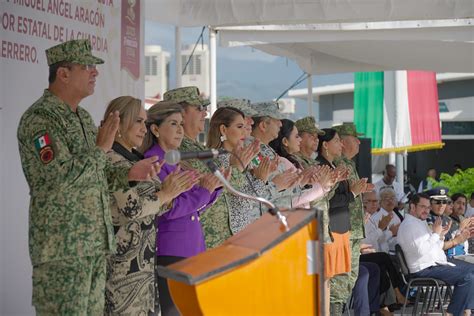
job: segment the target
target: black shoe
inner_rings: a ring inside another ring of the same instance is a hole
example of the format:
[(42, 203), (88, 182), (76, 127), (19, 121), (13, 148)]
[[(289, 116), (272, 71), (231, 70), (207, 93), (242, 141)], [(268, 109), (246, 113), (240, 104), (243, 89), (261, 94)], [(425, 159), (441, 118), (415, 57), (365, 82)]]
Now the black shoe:
[(392, 304), (388, 306), (387, 306), (390, 312), (392, 312), (400, 310), (403, 306), (402, 304), (395, 303), (393, 304)]

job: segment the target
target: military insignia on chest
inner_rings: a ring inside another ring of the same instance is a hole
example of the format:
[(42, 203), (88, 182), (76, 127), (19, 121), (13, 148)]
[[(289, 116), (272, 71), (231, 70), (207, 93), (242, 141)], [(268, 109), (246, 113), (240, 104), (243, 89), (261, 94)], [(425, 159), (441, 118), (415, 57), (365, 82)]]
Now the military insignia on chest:
[(34, 142), (37, 152), (39, 153), (40, 159), (43, 164), (47, 164), (51, 162), (54, 158), (54, 152), (50, 142), (49, 135), (46, 133), (42, 135), (37, 137)]

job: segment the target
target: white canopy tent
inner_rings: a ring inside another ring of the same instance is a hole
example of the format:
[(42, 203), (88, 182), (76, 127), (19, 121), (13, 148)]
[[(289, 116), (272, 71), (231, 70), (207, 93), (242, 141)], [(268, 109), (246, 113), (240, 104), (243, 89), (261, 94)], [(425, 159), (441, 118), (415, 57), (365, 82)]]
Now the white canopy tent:
[(250, 45), (258, 49), (274, 55), (285, 56), (296, 61), (306, 73), (317, 74), (344, 72), (411, 69), (444, 72), (474, 72), (474, 18), (458, 20), (385, 22), (321, 24), (289, 25), (283, 26), (275, 25), (263, 26), (229, 27), (218, 28), (222, 46), (231, 46)]
[[(208, 25), (211, 29), (211, 33), (218, 31), (222, 46), (237, 46), (248, 45), (274, 55), (284, 56), (294, 60), (308, 74), (318, 74), (345, 72), (411, 69), (444, 72), (474, 72), (474, 0), (349, 0), (341, 1), (319, 0), (168, 0), (147, 0), (146, 5), (146, 19), (187, 27)], [(211, 76), (211, 87), (215, 87), (215, 76)], [(211, 60), (211, 65), (215, 71), (215, 61)], [(214, 34), (211, 38), (211, 49), (213, 45)], [(211, 94), (211, 101), (216, 97)]]
[(473, 17), (474, 7), (472, 0), (367, 0), (225, 0), (146, 0), (146, 19), (168, 24), (187, 27), (202, 26), (206, 25), (215, 27), (245, 25), (261, 25), (278, 24), (282, 25), (295, 24), (345, 23), (395, 21), (461, 19)]

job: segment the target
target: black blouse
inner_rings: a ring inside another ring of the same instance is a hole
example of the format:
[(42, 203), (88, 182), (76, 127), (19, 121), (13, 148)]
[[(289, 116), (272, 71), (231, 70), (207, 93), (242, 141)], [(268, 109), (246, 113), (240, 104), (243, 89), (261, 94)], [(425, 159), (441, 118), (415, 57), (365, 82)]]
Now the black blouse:
[[(350, 218), (349, 203), (354, 201), (354, 196), (349, 188), (349, 183), (347, 179), (338, 183), (333, 197), (329, 201), (329, 226), (332, 232), (339, 233), (345, 233), (351, 229)], [(320, 162), (321, 165), (328, 165), (331, 169), (335, 169), (333, 165), (321, 155), (318, 155), (316, 160)]]

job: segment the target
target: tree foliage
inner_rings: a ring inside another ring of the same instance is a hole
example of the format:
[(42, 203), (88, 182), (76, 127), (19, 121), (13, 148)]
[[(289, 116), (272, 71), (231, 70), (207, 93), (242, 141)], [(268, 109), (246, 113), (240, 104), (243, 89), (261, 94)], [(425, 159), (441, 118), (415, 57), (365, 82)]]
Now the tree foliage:
[(457, 193), (462, 193), (469, 198), (474, 191), (474, 168), (469, 168), (465, 170), (459, 170), (452, 175), (445, 173), (441, 173), (439, 182), (433, 180), (433, 187), (438, 187), (440, 186), (447, 187), (449, 190), (448, 194), (450, 195)]

